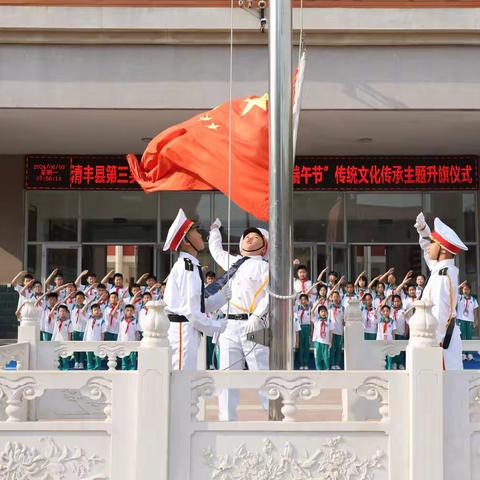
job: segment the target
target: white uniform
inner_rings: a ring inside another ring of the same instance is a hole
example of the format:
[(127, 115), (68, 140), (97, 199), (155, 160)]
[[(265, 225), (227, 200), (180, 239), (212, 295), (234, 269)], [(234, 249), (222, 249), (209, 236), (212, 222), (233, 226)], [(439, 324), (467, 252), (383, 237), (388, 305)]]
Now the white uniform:
[(205, 313), (217, 310), (227, 300), (221, 292), (205, 300), (205, 311), (201, 312), (203, 285), (200, 264), (197, 258), (185, 252), (180, 252), (179, 258), (174, 265), (168, 277), (164, 298), (168, 313), (180, 317), (185, 317), (185, 321), (174, 321), (170, 315), (170, 327), (168, 333), (172, 354), (172, 368), (180, 370), (198, 370), (198, 348), (200, 340), (200, 331), (212, 337), (218, 330), (220, 323), (209, 318)]
[(73, 330), (72, 321), (68, 318), (63, 319), (57, 318), (55, 324), (52, 337), (52, 341), (69, 341), (69, 334), (71, 334)]
[(337, 305), (332, 303), (329, 309), (329, 318), (333, 325), (332, 329), (334, 334), (344, 336), (344, 317), (345, 311), (342, 305)]
[(143, 304), (137, 316), (138, 320), (138, 328), (137, 326), (138, 331), (143, 332), (144, 326), (143, 328), (144, 323), (143, 323), (148, 313), (148, 307), (147, 307), (144, 305)]
[(137, 321), (134, 317), (130, 320), (123, 318), (119, 327), (118, 337), (118, 341), (136, 341), (136, 334), (138, 325)]
[(312, 337), (312, 341), (321, 343), (329, 345), (330, 343), (330, 331), (333, 330), (334, 325), (332, 323), (327, 317), (322, 319), (317, 312), (312, 317), (312, 321), (314, 325)]
[(56, 310), (53, 316), (53, 318), (50, 317), (51, 310), (48, 305), (49, 304), (45, 304), (44, 308), (41, 315), (40, 324), (40, 330), (44, 332), (51, 333), (52, 335), (54, 327), (57, 315), (58, 315), (58, 311)]
[(119, 327), (121, 322), (123, 318), (123, 309), (119, 306), (114, 314), (111, 314), (115, 307), (110, 305), (105, 308), (104, 315), (107, 327), (106, 331), (114, 335), (118, 335)]
[(477, 299), (475, 297), (471, 296), (467, 298), (463, 294), (459, 296), (457, 308), (457, 319), (460, 320), (474, 322), (474, 310), (478, 308), (479, 306)]
[(390, 317), (387, 321), (381, 316), (377, 328), (377, 335), (376, 340), (383, 340), (390, 341), (394, 340), (393, 333), (396, 329), (396, 324)]
[[(297, 294), (296, 302), (298, 303), (300, 294), (305, 293), (312, 287), (312, 281), (310, 280), (300, 280), (296, 278), (294, 281), (294, 290)], [(315, 299), (316, 295), (316, 293), (315, 289), (311, 289), (313, 290), (308, 294), (309, 297), (309, 301), (313, 303)]]
[(72, 308), (70, 316), (72, 323), (73, 331), (80, 332), (84, 333), (88, 317), (85, 312), (82, 312), (83, 305), (76, 305)]
[(378, 313), (376, 309), (372, 306), (369, 310), (365, 307), (362, 307), (362, 321), (364, 328), (364, 333), (377, 334), (378, 317)]
[(103, 318), (103, 316), (96, 318), (90, 316), (87, 322), (84, 335), (84, 341), (102, 341), (102, 336), (106, 331), (107, 327), (106, 323)]
[[(269, 267), (267, 262), (260, 256), (252, 256), (242, 264), (229, 282), (232, 292), (232, 298), (228, 307), (221, 309), (225, 314), (262, 317), (268, 312), (268, 296), (265, 288), (268, 282)], [(219, 338), (220, 352), (220, 369), (237, 370), (243, 370), (245, 360), (250, 370), (269, 370), (269, 348), (259, 344), (255, 344), (247, 339), (246, 332), (247, 318), (243, 319), (228, 319), (226, 330)], [(218, 228), (210, 231), (209, 244), (209, 250), (216, 263), (225, 271), (237, 261), (241, 259), (240, 255), (234, 256), (223, 250), (221, 234)], [(239, 391), (235, 389), (229, 389), (221, 391), (219, 399), (220, 420), (236, 420), (237, 416), (236, 410), (239, 400)], [(268, 403), (265, 398), (261, 397), (261, 401), (264, 408), (268, 408)]]
[(361, 298), (356, 294), (354, 293), (350, 294), (346, 292), (345, 293), (341, 302), (342, 306), (346, 309), (348, 306), (350, 301), (353, 300), (357, 300)]
[(401, 308), (398, 309), (392, 308), (391, 312), (391, 316), (396, 326), (396, 333), (399, 335), (406, 336), (407, 331), (408, 319), (405, 313), (405, 309)]
[[(448, 321), (451, 316), (456, 316), (455, 306), (458, 298), (458, 268), (455, 266), (454, 259), (449, 259), (438, 261), (430, 259), (427, 252), (427, 248), (430, 243), (429, 238), (431, 234), (430, 228), (427, 224), (425, 228), (420, 234), (419, 240), (420, 246), (424, 252), (424, 258), (431, 274), (423, 291), (422, 300), (430, 300), (433, 304), (432, 313), (438, 322), (437, 333), (437, 339), (439, 343), (443, 342), (445, 335)], [(458, 325), (454, 325), (451, 341), (448, 349), (444, 349), (444, 362), (446, 370), (463, 370), (462, 355), (462, 345), (460, 331)]]
[(17, 310), (24, 304), (26, 300), (34, 298), (34, 294), (32, 289), (29, 289), (25, 290), (24, 295), (20, 294), (20, 291), (24, 288), (23, 285), (16, 285), (14, 288), (17, 292), (19, 295), (17, 307)]

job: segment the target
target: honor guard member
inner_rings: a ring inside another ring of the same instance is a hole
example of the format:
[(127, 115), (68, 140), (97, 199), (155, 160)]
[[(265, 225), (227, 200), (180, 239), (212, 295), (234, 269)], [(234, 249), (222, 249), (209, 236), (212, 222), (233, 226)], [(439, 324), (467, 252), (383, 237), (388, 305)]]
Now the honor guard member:
[(210, 336), (222, 332), (227, 324), (224, 320), (214, 320), (208, 317), (206, 313), (217, 310), (228, 301), (229, 293), (227, 288), (205, 300), (205, 295), (203, 273), (197, 256), (205, 247), (204, 241), (201, 234), (193, 221), (188, 219), (182, 209), (180, 209), (168, 232), (164, 250), (180, 251), (179, 256), (168, 277), (164, 298), (170, 322), (169, 339), (172, 350), (172, 363), (173, 369), (184, 370), (196, 370), (198, 366), (198, 349), (200, 341), (200, 332)]
[(417, 216), (415, 227), (419, 235), (419, 243), (424, 253), (424, 257), (431, 274), (422, 294), (422, 299), (431, 301), (433, 305), (432, 312), (438, 322), (437, 331), (437, 340), (444, 349), (444, 366), (446, 370), (463, 370), (462, 355), (462, 347), (460, 330), (455, 321), (456, 317), (456, 309), (458, 294), (458, 269), (455, 265), (454, 257), (463, 250), (467, 251), (468, 249), (455, 232), (437, 217), (434, 222), (434, 229), (432, 233), (426, 222), (422, 212)]
[[(268, 296), (265, 288), (268, 282), (269, 268), (266, 258), (268, 249), (268, 234), (266, 230), (254, 228), (249, 228), (244, 231), (239, 244), (241, 255), (231, 255), (223, 249), (220, 230), (221, 222), (217, 219), (211, 227), (209, 242), (209, 250), (216, 263), (224, 270), (229, 272), (228, 276), (232, 291), (232, 298), (228, 307), (224, 307), (223, 312), (229, 317), (226, 329), (219, 339), (220, 351), (220, 370), (243, 370), (246, 361), (249, 370), (269, 370), (269, 347), (247, 340), (247, 334), (261, 329), (267, 326), (266, 317), (268, 310)], [(236, 420), (237, 416), (236, 410), (239, 400), (239, 391), (235, 389), (226, 389), (219, 394), (219, 419), (223, 421)], [(261, 396), (262, 407), (267, 408), (269, 403)]]

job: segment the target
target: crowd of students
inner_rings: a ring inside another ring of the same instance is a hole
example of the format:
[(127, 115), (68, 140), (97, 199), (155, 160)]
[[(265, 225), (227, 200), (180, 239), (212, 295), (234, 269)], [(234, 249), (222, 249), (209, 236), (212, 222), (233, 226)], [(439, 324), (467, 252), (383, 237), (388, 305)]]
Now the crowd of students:
[[(142, 320), (148, 313), (147, 302), (162, 298), (165, 284), (157, 282), (156, 277), (146, 272), (134, 283), (127, 285), (121, 273), (108, 272), (99, 282), (94, 273), (85, 270), (72, 282), (66, 282), (62, 274), (56, 268), (42, 284), (27, 272), (21, 271), (13, 278), (11, 285), (19, 294), (18, 306), (15, 316), (20, 317), (26, 299), (33, 300), (38, 311), (40, 339), (44, 341), (133, 341), (142, 339)], [(84, 369), (95, 370), (105, 368), (106, 361), (95, 356), (93, 352), (77, 352), (70, 358), (60, 358), (59, 368), (63, 370), (74, 369)], [(121, 365), (122, 370), (131, 370), (136, 368), (137, 356), (135, 352), (122, 358)]]
[[(409, 321), (414, 312), (413, 301), (421, 298), (426, 282), (425, 276), (421, 274), (414, 276), (414, 271), (409, 271), (400, 283), (397, 283), (393, 268), (369, 281), (363, 272), (353, 281), (346, 281), (344, 276), (340, 277), (335, 271), (328, 272), (327, 279), (323, 279), (328, 270), (323, 270), (315, 283), (308, 279), (308, 268), (296, 261), (296, 277), (294, 281), (294, 288), (297, 295), (294, 307), (294, 322), (297, 335), (297, 356), (300, 369), (309, 369), (310, 352), (312, 345), (316, 370), (339, 370), (344, 368), (343, 340), (345, 321), (345, 310), (352, 298), (361, 301), (362, 319), (365, 340), (400, 340), (409, 338)], [(462, 338), (467, 340), (472, 339), (474, 331), (478, 326), (478, 304), (476, 296), (472, 295), (471, 286), (465, 281), (459, 286), (460, 296), (454, 313), (461, 330)], [(405, 352), (395, 357), (387, 356), (386, 369), (405, 369)], [(463, 360), (473, 360), (473, 352), (464, 352)]]
[[(352, 299), (359, 299), (361, 303), (365, 340), (390, 340), (409, 339), (409, 320), (414, 313), (413, 302), (421, 297), (427, 279), (421, 274), (414, 276), (410, 270), (398, 285), (393, 268), (369, 281), (363, 272), (353, 281), (349, 281), (331, 270), (324, 281), (326, 270), (322, 271), (315, 283), (308, 279), (308, 268), (296, 261), (296, 276), (293, 286), (297, 295), (294, 307), (294, 326), (296, 333), (297, 358), (300, 369), (309, 369), (310, 353), (313, 348), (315, 369), (320, 370), (339, 370), (344, 368), (344, 356), (343, 341), (346, 308)], [(127, 285), (122, 274), (110, 271), (99, 281), (94, 273), (85, 270), (72, 282), (67, 282), (56, 268), (43, 283), (24, 271), (18, 273), (10, 284), (19, 294), (16, 316), (20, 316), (26, 299), (33, 300), (38, 312), (41, 341), (133, 341), (142, 339), (142, 320), (148, 312), (148, 301), (162, 299), (166, 283), (159, 283), (154, 275), (147, 273), (140, 276), (135, 283)], [(463, 339), (471, 339), (478, 324), (478, 302), (476, 296), (472, 294), (470, 285), (465, 281), (459, 286), (460, 292), (456, 314)], [(105, 361), (97, 357), (91, 352), (77, 352), (70, 358), (60, 359), (59, 368), (63, 370), (84, 368), (93, 370), (105, 368)], [(387, 357), (387, 369), (405, 369), (405, 353), (392, 357)], [(135, 352), (121, 359), (121, 368), (125, 370), (135, 369), (137, 360)], [(207, 365), (215, 365), (214, 345), (209, 341), (207, 345)], [(205, 276), (208, 284), (215, 279), (215, 273), (208, 271)], [(463, 360), (473, 360), (473, 352), (465, 352)]]

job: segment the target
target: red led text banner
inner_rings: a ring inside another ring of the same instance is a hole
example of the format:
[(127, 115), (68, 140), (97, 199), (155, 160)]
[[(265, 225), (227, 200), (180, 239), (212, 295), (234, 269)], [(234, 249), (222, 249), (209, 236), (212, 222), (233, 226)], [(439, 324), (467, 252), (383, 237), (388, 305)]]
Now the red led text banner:
[(103, 156), (75, 155), (71, 156), (59, 155), (31, 155), (26, 157), (25, 188), (31, 190), (140, 190), (140, 187), (131, 176), (125, 155)]
[(295, 191), (310, 190), (411, 190), (474, 190), (479, 188), (478, 170), (479, 166), (479, 156), (473, 156), (380, 156), (358, 157), (354, 156), (328, 157), (297, 157), (293, 173), (293, 185)]

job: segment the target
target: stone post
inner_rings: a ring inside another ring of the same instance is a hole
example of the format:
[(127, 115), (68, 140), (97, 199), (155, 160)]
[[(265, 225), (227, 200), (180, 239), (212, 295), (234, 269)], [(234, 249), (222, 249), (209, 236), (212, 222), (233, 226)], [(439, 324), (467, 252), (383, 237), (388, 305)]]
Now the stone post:
[(30, 300), (26, 300), (20, 312), (20, 324), (18, 330), (18, 343), (29, 343), (29, 358), (28, 365), (24, 365), (26, 370), (35, 370), (37, 366), (38, 344), (40, 340), (39, 335), (39, 314), (38, 310), (35, 306), (34, 302)]
[(143, 337), (139, 351), (138, 366), (138, 396), (137, 409), (138, 413), (137, 432), (137, 455), (136, 460), (138, 480), (168, 480), (169, 438), (169, 405), (170, 389), (171, 355), (167, 334), (169, 327), (169, 321), (165, 311), (165, 305), (163, 301), (152, 301), (147, 304), (148, 314), (143, 324)]
[(409, 390), (410, 422), (409, 426), (410, 470), (410, 480), (423, 480), (427, 479), (444, 480), (443, 431), (443, 352), (436, 339), (437, 321), (432, 314), (432, 303), (425, 300), (418, 300), (414, 302), (415, 312), (409, 323), (410, 327), (410, 340), (406, 351), (407, 359), (407, 370), (409, 374)]

